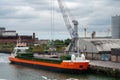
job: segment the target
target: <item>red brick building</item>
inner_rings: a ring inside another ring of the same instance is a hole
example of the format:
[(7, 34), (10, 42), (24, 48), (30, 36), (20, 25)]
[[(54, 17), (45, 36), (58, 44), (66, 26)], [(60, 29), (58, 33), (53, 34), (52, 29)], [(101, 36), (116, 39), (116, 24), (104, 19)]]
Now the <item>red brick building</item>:
[(21, 38), (22, 42), (26, 42), (28, 44), (34, 44), (36, 42), (35, 39), (36, 41), (35, 37), (35, 33), (32, 34), (34, 35), (17, 35), (16, 33), (16, 36), (0, 36), (0, 44), (16, 44), (18, 39), (19, 39), (19, 36)]

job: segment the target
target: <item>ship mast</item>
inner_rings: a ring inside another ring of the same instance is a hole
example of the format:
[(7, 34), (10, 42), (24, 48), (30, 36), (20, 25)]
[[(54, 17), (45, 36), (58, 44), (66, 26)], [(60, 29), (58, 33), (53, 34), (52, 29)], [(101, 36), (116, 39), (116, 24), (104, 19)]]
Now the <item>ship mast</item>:
[(54, 41), (54, 0), (51, 0), (51, 42), (50, 40), (51, 46), (50, 45), (51, 56), (54, 50), (55, 52)]

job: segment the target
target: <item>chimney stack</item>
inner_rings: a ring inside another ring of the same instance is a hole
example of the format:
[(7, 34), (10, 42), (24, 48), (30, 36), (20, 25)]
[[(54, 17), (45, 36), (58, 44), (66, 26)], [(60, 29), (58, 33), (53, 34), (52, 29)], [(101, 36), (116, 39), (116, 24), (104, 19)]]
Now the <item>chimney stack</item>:
[(91, 38), (94, 39), (96, 34), (96, 32), (94, 30), (91, 35)]

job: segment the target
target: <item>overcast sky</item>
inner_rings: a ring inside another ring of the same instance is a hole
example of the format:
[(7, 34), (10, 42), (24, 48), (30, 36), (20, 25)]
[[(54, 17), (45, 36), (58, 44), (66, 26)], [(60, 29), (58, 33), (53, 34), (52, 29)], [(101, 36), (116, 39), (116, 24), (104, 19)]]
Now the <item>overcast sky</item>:
[[(54, 12), (54, 38), (57, 39), (63, 39), (70, 38), (70, 36), (64, 23), (63, 18), (58, 5), (57, 0), (0, 0), (0, 27), (4, 27), (8, 30), (15, 30), (18, 32), (16, 33), (27, 35), (32, 35), (33, 32), (35, 32), (37, 37), (40, 39), (50, 39), (51, 37), (51, 1), (55, 1), (54, 4), (55, 11)], [(71, 16), (79, 21), (79, 36), (84, 36), (84, 28), (87, 28), (87, 36), (91, 36), (89, 35), (93, 32), (91, 31), (96, 31), (96, 36), (107, 36), (108, 34), (108, 29), (112, 28), (111, 27), (111, 17), (116, 15), (120, 15), (120, 0), (64, 0), (64, 1), (69, 9), (71, 14), (72, 14)], [(52, 36), (53, 38), (53, 35)]]

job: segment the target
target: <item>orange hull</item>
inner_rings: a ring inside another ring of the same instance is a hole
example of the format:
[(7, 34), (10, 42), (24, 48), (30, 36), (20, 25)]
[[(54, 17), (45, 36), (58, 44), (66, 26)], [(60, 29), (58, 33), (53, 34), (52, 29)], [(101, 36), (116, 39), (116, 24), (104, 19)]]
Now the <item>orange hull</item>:
[(83, 70), (87, 70), (89, 63), (90, 62), (83, 62), (85, 61), (81, 62), (83, 61), (79, 62), (74, 62), (68, 61), (64, 61), (59, 64), (54, 63), (42, 62), (43, 61), (39, 62), (41, 61), (26, 60), (18, 58), (9, 57), (9, 59), (11, 62), (22, 63), (34, 65), (39, 65), (37, 66), (41, 65), (40, 66), (52, 67), (62, 69), (67, 69), (71, 70), (69, 69), (74, 70), (80, 70), (78, 71)]

